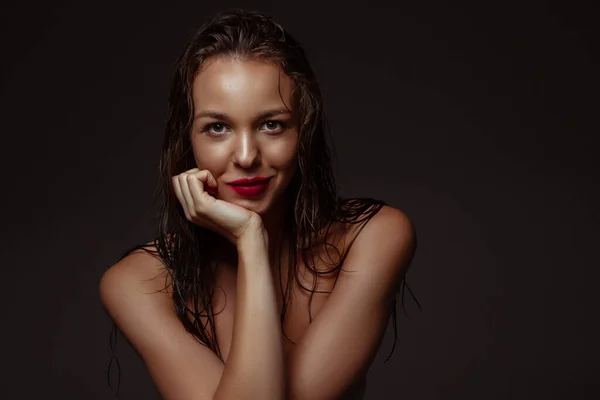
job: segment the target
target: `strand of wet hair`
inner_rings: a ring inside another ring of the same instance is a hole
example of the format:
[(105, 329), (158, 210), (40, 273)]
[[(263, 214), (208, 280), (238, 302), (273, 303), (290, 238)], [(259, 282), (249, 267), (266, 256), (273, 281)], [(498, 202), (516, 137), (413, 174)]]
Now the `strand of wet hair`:
[[(108, 384), (111, 390), (115, 391), (115, 399), (118, 400), (119, 398), (121, 378), (121, 369), (119, 360), (116, 354), (117, 348), (118, 329), (114, 321), (111, 328), (110, 338), (109, 340), (110, 358), (107, 370), (107, 378)], [(116, 366), (117, 370), (117, 379), (116, 388), (113, 388), (111, 381), (111, 373), (113, 362)]]

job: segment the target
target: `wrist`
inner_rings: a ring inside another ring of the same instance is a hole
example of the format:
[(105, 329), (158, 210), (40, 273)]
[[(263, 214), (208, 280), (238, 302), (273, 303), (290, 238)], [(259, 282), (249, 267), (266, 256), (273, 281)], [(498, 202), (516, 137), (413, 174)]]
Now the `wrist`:
[(257, 217), (250, 220), (244, 230), (242, 234), (237, 239), (235, 243), (238, 251), (247, 246), (254, 246), (258, 244), (263, 244), (268, 246), (268, 235), (261, 218), (257, 214)]

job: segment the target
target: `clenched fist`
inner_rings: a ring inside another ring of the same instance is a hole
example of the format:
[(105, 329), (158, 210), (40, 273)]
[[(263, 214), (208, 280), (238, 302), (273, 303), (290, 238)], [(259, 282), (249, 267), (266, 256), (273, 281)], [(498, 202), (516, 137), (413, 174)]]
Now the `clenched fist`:
[(222, 235), (235, 244), (246, 231), (250, 227), (260, 226), (262, 222), (259, 214), (231, 203), (213, 197), (210, 192), (216, 190), (218, 183), (208, 170), (201, 170), (194, 168), (173, 177), (172, 180), (175, 193), (182, 206), (187, 219), (196, 224), (212, 230)]

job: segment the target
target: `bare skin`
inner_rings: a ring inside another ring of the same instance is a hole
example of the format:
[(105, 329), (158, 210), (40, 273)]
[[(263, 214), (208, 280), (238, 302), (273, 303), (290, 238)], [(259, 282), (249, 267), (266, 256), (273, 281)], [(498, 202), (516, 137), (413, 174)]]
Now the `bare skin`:
[[(294, 89), (293, 81), (275, 65), (259, 61), (239, 61), (227, 59), (209, 59), (204, 62), (198, 75), (193, 83), (194, 121), (190, 137), (197, 166), (200, 170), (208, 169), (218, 182), (215, 197), (250, 210), (260, 215), (271, 240), (280, 236), (278, 221), (282, 212), (281, 196), (296, 170), (298, 131), (293, 109), (292, 93)], [(241, 178), (254, 176), (272, 177), (266, 193), (258, 198), (241, 197), (225, 183)], [(225, 114), (219, 118), (211, 113)], [(267, 112), (273, 112), (267, 116), (263, 116)]]
[[(410, 261), (414, 248), (413, 230), (409, 220), (402, 212), (385, 206), (360, 233), (345, 261), (340, 273), (334, 287), (334, 276), (323, 276), (318, 283), (317, 290), (333, 291), (329, 294), (314, 294), (311, 310), (313, 321), (308, 323), (308, 293), (294, 284), (285, 322), (285, 331), (295, 346), (282, 337), (279, 317), (283, 301), (273, 271), (272, 242), (280, 238), (277, 222), (282, 212), (281, 195), (295, 172), (297, 133), (293, 113), (282, 112), (260, 118), (264, 112), (292, 108), (293, 83), (274, 65), (267, 62), (215, 59), (204, 64), (193, 85), (195, 120), (190, 136), (197, 168), (172, 178), (175, 190), (190, 222), (215, 230), (227, 238), (236, 254), (219, 272), (214, 301), (216, 330), (225, 363), (185, 331), (172, 308), (172, 300), (168, 292), (149, 294), (164, 287), (164, 268), (157, 259), (142, 252), (133, 253), (108, 270), (103, 277), (100, 287), (102, 301), (110, 315), (143, 359), (164, 399), (339, 399), (363, 378), (376, 353), (387, 325), (394, 295)], [(227, 183), (240, 177), (271, 176), (268, 189), (259, 197), (247, 198), (236, 193)], [(338, 225), (328, 240), (344, 246), (353, 229)], [(298, 275), (307, 287), (312, 287), (312, 277), (300, 262)], [(282, 269), (284, 287), (288, 278)]]

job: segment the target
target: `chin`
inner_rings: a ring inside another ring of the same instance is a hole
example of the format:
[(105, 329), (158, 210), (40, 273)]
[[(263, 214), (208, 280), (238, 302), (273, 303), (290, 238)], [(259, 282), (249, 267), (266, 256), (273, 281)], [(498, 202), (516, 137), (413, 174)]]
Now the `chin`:
[(271, 208), (271, 201), (270, 196), (266, 196), (263, 198), (256, 199), (248, 198), (234, 198), (230, 200), (225, 200), (254, 212), (255, 212), (263, 217)]

